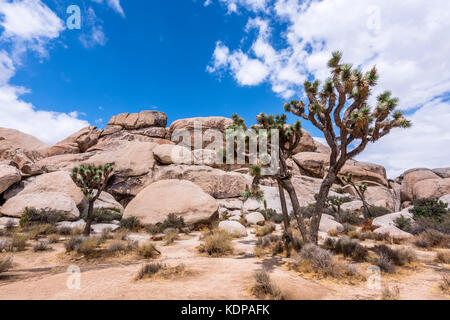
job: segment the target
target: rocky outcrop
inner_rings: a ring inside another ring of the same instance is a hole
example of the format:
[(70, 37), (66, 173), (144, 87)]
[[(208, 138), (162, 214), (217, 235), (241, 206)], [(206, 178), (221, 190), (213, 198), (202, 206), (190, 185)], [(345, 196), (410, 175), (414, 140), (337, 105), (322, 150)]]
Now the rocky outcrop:
[(406, 208), (400, 212), (389, 214), (375, 218), (372, 223), (372, 225), (379, 227), (393, 226), (395, 227), (396, 226), (395, 222), (397, 218), (403, 217), (409, 219), (413, 222), (413, 216), (409, 211), (410, 208)]
[(441, 178), (430, 169), (424, 169), (420, 168), (418, 169), (412, 169), (407, 171), (402, 175), (401, 192), (401, 201), (410, 201), (414, 200), (414, 188), (415, 184), (421, 181), (425, 180), (432, 179), (436, 180)]
[(315, 142), (311, 136), (306, 130), (302, 129), (302, 136), (300, 140), (299, 144), (296, 149), (294, 149), (293, 153), (296, 154), (302, 152), (316, 152), (316, 146)]
[(41, 173), (40, 168), (34, 164), (37, 161), (43, 157), (39, 150), (47, 147), (47, 145), (36, 138), (16, 130), (3, 128), (0, 128), (0, 160), (4, 160), (13, 161), (22, 172), (24, 175), (33, 175)]
[(191, 225), (211, 221), (217, 214), (218, 208), (218, 204), (216, 200), (206, 193), (198, 186), (190, 181), (182, 180), (163, 180), (152, 184), (141, 191), (129, 204), (125, 209), (123, 217), (125, 218), (133, 216), (137, 217), (144, 224), (154, 224), (162, 222), (172, 213), (183, 218), (186, 224)]
[(94, 208), (102, 209), (123, 213), (124, 209), (122, 205), (116, 201), (114, 197), (110, 194), (106, 192), (102, 192), (99, 197), (94, 204)]
[(375, 235), (376, 234), (380, 234), (387, 235), (392, 238), (395, 239), (407, 239), (413, 237), (413, 235), (402, 230), (394, 226), (384, 226), (374, 230)]
[[(233, 124), (233, 120), (225, 117), (198, 117), (196, 118), (180, 119), (172, 123), (169, 130), (169, 135), (172, 141), (176, 142), (177, 144), (181, 143), (190, 144), (192, 150), (197, 149), (205, 149), (211, 142), (206, 131), (210, 129), (218, 130), (222, 135), (225, 140), (225, 131), (229, 126)], [(195, 123), (200, 124), (202, 130), (197, 133), (199, 134), (194, 133)], [(187, 141), (182, 141), (182, 137), (187, 138)], [(195, 140), (199, 141), (198, 145), (195, 144)], [(188, 133), (189, 134), (185, 137), (184, 133)]]
[(446, 179), (446, 178), (450, 178), (450, 168), (440, 168), (436, 169), (431, 170), (440, 177)]
[(102, 131), (92, 126), (84, 128), (68, 137), (55, 145), (42, 150), (41, 152), (44, 157), (50, 157), (63, 154), (73, 154), (86, 152), (90, 148), (96, 144), (97, 144), (99, 138)]
[(209, 167), (203, 166), (192, 166), (181, 165), (177, 166), (162, 167), (155, 175), (154, 180), (175, 179), (189, 180), (202, 188), (207, 193), (217, 199), (232, 198), (240, 197), (245, 192), (247, 184), (246, 180), (241, 174), (233, 172), (227, 172)]
[(344, 229), (345, 228), (341, 224), (337, 222), (329, 216), (327, 215), (322, 215), (319, 227), (319, 231), (322, 232), (327, 233), (333, 230), (338, 232), (342, 232)]
[(10, 187), (21, 180), (21, 174), (19, 170), (16, 167), (7, 165), (0, 164), (0, 194), (7, 190)]
[(245, 217), (248, 224), (252, 225), (256, 225), (265, 221), (265, 219), (263, 215), (261, 213), (257, 212), (253, 212), (246, 215), (248, 216)]

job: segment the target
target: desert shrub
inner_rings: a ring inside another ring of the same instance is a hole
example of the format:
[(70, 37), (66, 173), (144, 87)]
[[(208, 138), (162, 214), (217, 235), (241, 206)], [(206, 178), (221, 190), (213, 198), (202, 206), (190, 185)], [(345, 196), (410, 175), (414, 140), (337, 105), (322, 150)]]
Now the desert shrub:
[(303, 247), (300, 253), (301, 259), (305, 260), (311, 263), (314, 269), (327, 270), (333, 265), (332, 256), (330, 252), (312, 244), (308, 244)]
[(398, 266), (402, 266), (406, 264), (410, 263), (416, 260), (416, 256), (414, 252), (412, 251), (413, 250), (400, 248), (401, 249), (392, 249), (385, 245), (378, 245), (373, 248), (376, 253), (381, 256), (382, 255), (386, 257), (393, 263)]
[(277, 213), (273, 215), (271, 221), (277, 224), (282, 223), (283, 221), (283, 216), (280, 214)]
[(445, 274), (442, 278), (441, 283), (440, 281), (439, 287), (443, 293), (444, 292), (446, 294), (450, 294), (450, 276), (446, 275)]
[(351, 232), (353, 232), (357, 230), (354, 226), (348, 223), (343, 223), (343, 227), (344, 227), (343, 233), (347, 234)]
[(136, 280), (144, 279), (145, 278), (160, 277), (166, 279), (172, 278), (176, 276), (179, 276), (183, 274), (187, 271), (183, 264), (178, 265), (174, 267), (169, 267), (166, 265), (159, 263), (153, 263), (144, 266), (141, 268), (136, 277)]
[(231, 240), (232, 238), (230, 234), (225, 231), (216, 229), (208, 233), (203, 236), (203, 242), (199, 248), (199, 252), (206, 253), (211, 256), (220, 256), (225, 255), (231, 253), (233, 249)]
[(396, 270), (392, 263), (391, 259), (386, 255), (384, 254), (379, 254), (376, 260), (375, 260), (374, 264), (380, 268), (380, 270), (389, 273), (394, 273)]
[(15, 224), (14, 220), (11, 219), (7, 221), (5, 225), (5, 229), (8, 231), (10, 231), (14, 229), (15, 228)]
[(24, 211), (19, 223), (21, 227), (25, 226), (29, 224), (50, 224), (54, 225), (58, 222), (65, 220), (65, 214), (57, 211), (39, 210), (32, 208), (24, 208)]
[(370, 206), (369, 209), (370, 213), (366, 212), (366, 210), (365, 209), (365, 214), (366, 218), (374, 218), (386, 215), (391, 213), (393, 212), (384, 207), (374, 206)]
[(263, 227), (258, 227), (255, 234), (257, 237), (261, 237), (272, 233), (276, 230), (276, 226), (272, 223), (268, 223)]
[(433, 219), (435, 218), (425, 217), (419, 217), (415, 219), (415, 222), (411, 229), (411, 233), (416, 234), (418, 234), (428, 229), (437, 231), (445, 234), (450, 235), (450, 214), (448, 214), (443, 216), (441, 220)]
[(136, 249), (137, 253), (144, 258), (149, 259), (155, 258), (160, 255), (160, 253), (157, 249), (154, 243), (150, 241), (148, 241), (143, 244), (138, 246)]
[(184, 227), (185, 227), (185, 223), (183, 217), (177, 217), (174, 213), (170, 213), (172, 214), (169, 214), (164, 222), (159, 225), (158, 225), (161, 231), (161, 232), (169, 228), (176, 229), (180, 229)]
[(354, 238), (355, 238), (361, 241), (369, 240), (373, 240), (374, 238), (374, 234), (372, 232), (368, 232), (367, 231), (363, 232), (358, 232), (354, 233)]
[(58, 231), (55, 225), (45, 223), (47, 224), (38, 224), (30, 226), (27, 230), (29, 238), (29, 239), (38, 240), (40, 237), (49, 235), (57, 233)]
[[(305, 207), (301, 207), (300, 210), (303, 216), (304, 217), (309, 219), (310, 218), (313, 216), (316, 205), (316, 203), (312, 203)], [(326, 214), (333, 216), (335, 215), (334, 211), (331, 208), (327, 207), (323, 209), (323, 213)], [(291, 219), (295, 219), (295, 216), (292, 211), (290, 215)]]
[(277, 210), (275, 210), (271, 208), (265, 208), (267, 209), (258, 210), (258, 212), (262, 214), (264, 217), (266, 221), (272, 221), (273, 217), (277, 215), (278, 215), (276, 211)]
[(141, 225), (139, 219), (136, 217), (132, 216), (121, 220), (120, 223), (120, 227), (131, 231), (135, 231), (140, 229), (141, 227)]
[(436, 247), (449, 248), (450, 246), (450, 235), (444, 234), (438, 231), (431, 229), (427, 229), (427, 230), (418, 235), (415, 239), (414, 242), (415, 245), (422, 248), (431, 248)]
[(444, 216), (448, 215), (448, 205), (437, 198), (428, 198), (424, 199), (413, 200), (413, 208), (409, 210), (413, 215), (414, 219), (416, 220), (420, 218), (431, 218), (437, 221), (442, 222)]
[(5, 258), (0, 257), (0, 274), (7, 271), (8, 270), (13, 267), (12, 258), (10, 257), (3, 257)]
[(340, 218), (341, 219), (339, 219), (341, 223), (347, 223), (352, 225), (356, 225), (360, 223), (360, 219), (357, 213), (355, 213), (347, 210), (342, 212), (341, 211)]
[(52, 236), (51, 234), (48, 238), (48, 240), (49, 244), (53, 244), (58, 243), (60, 239), (59, 235), (53, 234)]
[(352, 239), (348, 237), (343, 237), (336, 242), (334, 248), (335, 252), (341, 254), (345, 257), (351, 257), (354, 261), (359, 262), (363, 262), (367, 260), (368, 255), (368, 251), (365, 247), (360, 245), (357, 241)]
[(412, 230), (412, 226), (410, 221), (411, 220), (403, 216), (401, 216), (394, 220), (394, 222), (395, 226), (401, 230), (402, 230), (406, 232), (411, 232)]
[(272, 245), (272, 243), (274, 243), (282, 239), (278, 236), (273, 234), (270, 234), (263, 237), (258, 238), (256, 242), (256, 245), (258, 245), (264, 248), (266, 248)]
[(255, 283), (251, 290), (253, 295), (254, 295), (259, 299), (264, 299), (268, 298), (272, 300), (283, 300), (285, 299), (283, 294), (279, 287), (272, 281), (269, 275), (266, 271), (258, 271), (254, 273)]
[(63, 235), (67, 235), (65, 236), (72, 235), (72, 229), (69, 227), (59, 227), (58, 230), (58, 234)]
[(242, 195), (243, 200), (245, 201), (249, 199), (254, 199), (258, 201), (263, 201), (264, 199), (264, 192), (260, 189), (251, 190), (247, 189)]
[(389, 288), (388, 286), (387, 286), (383, 288), (381, 300), (398, 300), (400, 297), (400, 291), (398, 287)]
[(136, 275), (136, 279), (140, 280), (138, 279), (148, 278), (156, 274), (161, 270), (166, 268), (166, 265), (165, 265), (161, 263), (157, 262), (155, 263), (147, 264), (142, 267), (139, 271), (137, 277)]
[(145, 226), (145, 228), (146, 232), (152, 235), (157, 235), (155, 234), (161, 233), (161, 231), (160, 227), (154, 224), (149, 224)]
[(131, 251), (137, 249), (139, 245), (139, 242), (135, 240), (130, 239), (126, 239), (126, 249), (127, 251)]
[(19, 234), (18, 234), (13, 235), (13, 236), (11, 244), (13, 249), (20, 252), (25, 250), (27, 245), (27, 238), (25, 235)]
[(446, 264), (450, 264), (450, 252), (444, 252), (442, 251), (437, 253), (436, 260), (437, 262)]
[(168, 245), (172, 244), (177, 240), (179, 239), (179, 234), (177, 230), (169, 230), (171, 231), (167, 232), (164, 238), (165, 240), (165, 244)]
[(99, 247), (100, 242), (98, 238), (91, 237), (89, 238), (82, 238), (82, 240), (81, 244), (77, 247), (76, 252), (87, 257), (91, 256), (96, 252), (98, 247)]
[(76, 251), (82, 243), (83, 239), (81, 236), (72, 236), (64, 245), (67, 253), (68, 252)]
[(331, 238), (326, 238), (323, 245), (323, 248), (329, 250), (334, 250), (336, 244), (336, 240)]
[[(120, 220), (122, 219), (122, 215), (118, 209), (95, 208), (94, 208), (93, 211), (92, 216), (93, 222), (98, 223), (109, 223), (115, 220), (121, 221)], [(82, 217), (86, 222), (87, 220), (87, 213), (85, 213)]]
[(275, 255), (283, 253), (285, 247), (283, 241), (280, 240), (276, 242), (275, 243), (272, 248), (272, 254)]
[(265, 251), (263, 247), (261, 246), (256, 245), (254, 248), (253, 252), (256, 257), (260, 258), (264, 256), (265, 255)]
[(49, 242), (45, 240), (41, 240), (37, 242), (33, 247), (34, 252), (46, 251), (51, 249), (50, 245), (49, 247)]
[(126, 244), (124, 242), (115, 240), (115, 241), (110, 242), (107, 247), (107, 250), (111, 252), (116, 252), (125, 251), (127, 248)]

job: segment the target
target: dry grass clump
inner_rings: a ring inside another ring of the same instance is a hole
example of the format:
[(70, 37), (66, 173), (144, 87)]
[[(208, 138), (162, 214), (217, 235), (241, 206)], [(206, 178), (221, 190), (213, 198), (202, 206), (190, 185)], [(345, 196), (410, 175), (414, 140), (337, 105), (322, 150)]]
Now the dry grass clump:
[(439, 287), (442, 292), (446, 294), (450, 295), (450, 276), (446, 275), (443, 275), (441, 282), (439, 283)]
[(266, 225), (262, 227), (258, 227), (255, 234), (258, 237), (262, 237), (273, 233), (276, 229), (276, 225), (273, 223), (267, 223)]
[(381, 300), (399, 300), (400, 296), (400, 291), (398, 287), (389, 288), (388, 286), (387, 286), (383, 288)]
[(0, 257), (0, 273), (6, 272), (8, 270), (13, 266), (12, 262), (12, 258), (10, 257), (3, 257), (5, 258)]
[(124, 242), (115, 240), (115, 241), (112, 242), (108, 244), (107, 249), (110, 252), (119, 252), (127, 250), (127, 247), (125, 243)]
[(146, 279), (150, 278), (154, 278), (171, 279), (175, 277), (180, 276), (186, 273), (186, 267), (182, 264), (178, 265), (174, 267), (168, 267), (167, 265), (157, 262), (155, 263), (147, 264), (142, 267), (139, 271), (135, 279), (138, 280)]
[(436, 262), (440, 263), (449, 264), (450, 264), (450, 252), (444, 252), (440, 251), (442, 252), (438, 252), (436, 258)]
[(50, 244), (54, 244), (59, 242), (60, 238), (60, 236), (56, 234), (52, 234), (54, 235), (50, 235), (48, 238), (49, 245)]
[(142, 226), (138, 218), (133, 216), (120, 220), (120, 227), (126, 230), (133, 231), (137, 231), (141, 229), (142, 227)]
[(327, 238), (322, 246), (326, 249), (331, 250), (338, 254), (342, 254), (346, 258), (350, 258), (356, 262), (363, 262), (367, 260), (369, 253), (365, 247), (361, 245), (356, 241), (346, 236), (336, 241), (335, 239)]
[(255, 283), (251, 290), (252, 294), (255, 295), (258, 299), (281, 300), (286, 300), (282, 292), (266, 271), (258, 271), (254, 273)]
[(416, 254), (410, 249), (401, 248), (399, 249), (392, 249), (385, 245), (374, 246), (374, 251), (380, 255), (384, 255), (385, 256), (392, 261), (395, 265), (399, 266), (403, 266), (407, 264), (411, 264), (417, 260)]
[(176, 240), (179, 240), (179, 234), (177, 230), (171, 230), (167, 232), (164, 237), (165, 243), (165, 245), (169, 245), (173, 244)]
[(91, 237), (73, 236), (65, 243), (66, 252), (71, 252), (75, 251), (79, 254), (89, 257), (93, 256), (97, 251), (101, 243), (100, 239), (95, 237)]
[(25, 251), (27, 244), (27, 238), (25, 235), (21, 234), (14, 234), (12, 239), (11, 244), (12, 249), (19, 252), (21, 251)]
[(353, 265), (341, 263), (336, 261), (330, 251), (324, 249), (312, 244), (306, 244), (300, 252), (300, 259), (295, 263), (294, 268), (301, 273), (312, 274), (319, 278), (325, 278), (346, 279), (353, 283), (353, 280), (360, 281), (365, 280), (365, 277), (359, 273), (357, 268)]
[(198, 248), (199, 252), (208, 254), (209, 256), (213, 256), (215, 257), (227, 255), (232, 253), (233, 249), (232, 242), (232, 236), (224, 230), (215, 229), (211, 231), (204, 234), (202, 238), (203, 243)]
[(155, 258), (161, 254), (159, 250), (158, 251), (154, 243), (150, 241), (148, 241), (140, 245), (136, 248), (137, 253), (141, 256), (146, 259), (151, 259)]
[(437, 247), (446, 248), (450, 248), (450, 235), (444, 234), (438, 231), (430, 229), (427, 229), (416, 237), (414, 241), (414, 243), (417, 247), (424, 248), (430, 248)]
[(40, 252), (49, 250), (53, 249), (49, 246), (49, 242), (46, 240), (39, 240), (33, 247), (33, 251), (36, 252)]
[(28, 235), (29, 239), (36, 240), (43, 236), (46, 236), (54, 234), (58, 232), (58, 230), (55, 225), (49, 224), (34, 224), (26, 228), (26, 232), (28, 232)]

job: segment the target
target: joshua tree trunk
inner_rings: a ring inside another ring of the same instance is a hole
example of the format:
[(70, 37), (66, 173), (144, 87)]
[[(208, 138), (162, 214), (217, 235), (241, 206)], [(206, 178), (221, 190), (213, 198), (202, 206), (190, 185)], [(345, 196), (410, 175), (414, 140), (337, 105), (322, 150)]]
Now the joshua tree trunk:
[(357, 194), (363, 203), (364, 208), (368, 217), (372, 216), (370, 211), (369, 206), (363, 194), (354, 183), (355, 182), (351, 182), (351, 184)]
[(313, 217), (311, 218), (310, 231), (311, 242), (317, 245), (318, 241), (318, 233), (323, 210), (325, 207), (329, 192), (336, 178), (336, 173), (340, 170), (334, 167), (330, 167), (329, 171), (327, 175), (323, 181), (318, 195)]
[(283, 223), (284, 231), (283, 238), (285, 245), (287, 256), (288, 257), (290, 256), (289, 243), (293, 242), (292, 241), (292, 236), (289, 230), (290, 224), (290, 220), (288, 212), (284, 190), (280, 182), (277, 182), (280, 196), (281, 207), (282, 209)]
[(90, 235), (93, 216), (93, 212), (94, 204), (95, 200), (93, 201), (89, 201), (86, 225), (83, 233), (85, 236), (89, 236)]

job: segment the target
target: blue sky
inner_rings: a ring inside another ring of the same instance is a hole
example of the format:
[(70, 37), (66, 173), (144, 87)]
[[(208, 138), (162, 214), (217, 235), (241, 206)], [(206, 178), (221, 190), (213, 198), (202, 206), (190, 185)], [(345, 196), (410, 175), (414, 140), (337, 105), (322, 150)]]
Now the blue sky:
[[(426, 0), (362, 0), (358, 1), (332, 0), (164, 0), (141, 1), (120, 0), (0, 0), (0, 126), (17, 129), (35, 136), (48, 143), (55, 143), (88, 124), (103, 127), (113, 115), (123, 112), (138, 112), (145, 109), (155, 109), (165, 112), (171, 122), (180, 118), (202, 116), (229, 116), (236, 111), (250, 124), (259, 112), (282, 113), (282, 101), (303, 97), (303, 80), (313, 77), (324, 79), (329, 75), (325, 64), (333, 50), (344, 50), (344, 59), (363, 69), (376, 65), (381, 73), (380, 84), (373, 95), (390, 88), (401, 101), (400, 107), (414, 123), (414, 127), (406, 131), (396, 130), (375, 145), (371, 145), (358, 159), (384, 164), (392, 177), (409, 167), (448, 167), (450, 156), (450, 102), (450, 38), (449, 0), (435, 0), (432, 7)], [(82, 23), (80, 30), (69, 30), (66, 25), (68, 5), (80, 6)], [(304, 120), (302, 125), (315, 137), (320, 138), (320, 133)]]

